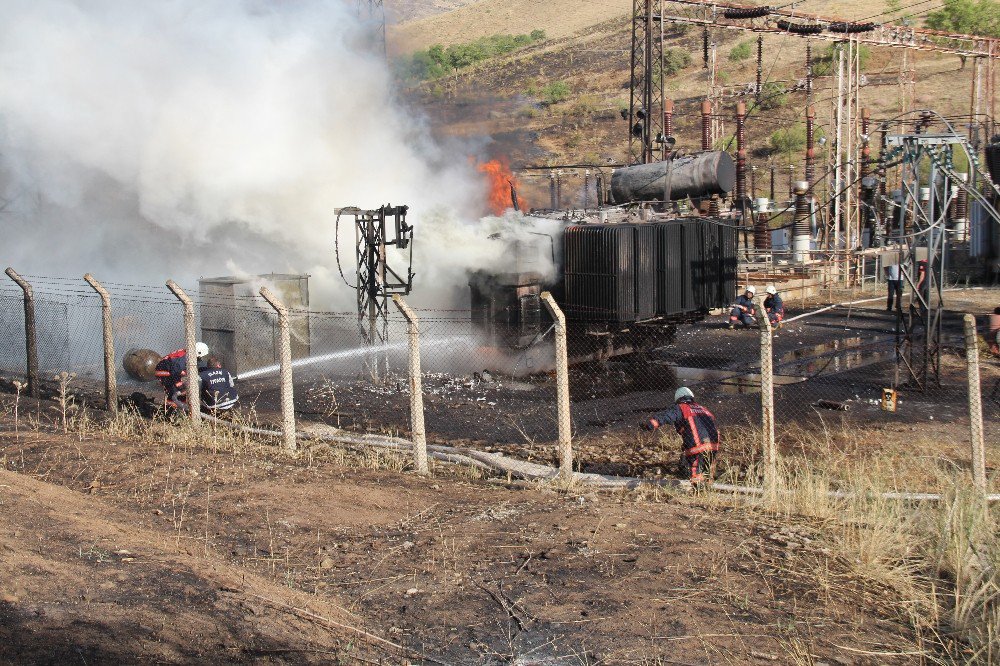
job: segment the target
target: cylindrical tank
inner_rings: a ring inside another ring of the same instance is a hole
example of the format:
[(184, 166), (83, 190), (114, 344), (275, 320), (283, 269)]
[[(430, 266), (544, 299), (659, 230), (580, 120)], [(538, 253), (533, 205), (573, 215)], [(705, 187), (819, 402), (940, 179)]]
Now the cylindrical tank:
[[(614, 203), (619, 204), (638, 201), (662, 201), (669, 185), (669, 198), (673, 201), (685, 199), (727, 194), (734, 189), (736, 173), (734, 161), (728, 153), (721, 151), (705, 151), (664, 161), (621, 168), (614, 171), (611, 180), (611, 193)], [(666, 179), (670, 172), (669, 184)]]
[(155, 372), (156, 366), (162, 358), (158, 353), (148, 349), (131, 349), (125, 355), (123, 361), (123, 367), (129, 376), (138, 381), (151, 381), (156, 379)]

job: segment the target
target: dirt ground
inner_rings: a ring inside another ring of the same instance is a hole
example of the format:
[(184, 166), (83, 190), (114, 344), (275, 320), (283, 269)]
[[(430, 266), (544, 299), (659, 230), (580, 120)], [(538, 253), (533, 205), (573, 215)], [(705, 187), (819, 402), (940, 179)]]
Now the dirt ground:
[(438, 468), (434, 478), (423, 479), (391, 470), (394, 463), (318, 449), (297, 458), (279, 457), (266, 448), (214, 449), (212, 438), (191, 446), (48, 432), (14, 432), (8, 416), (0, 433), (4, 471), (0, 472), (0, 660), (19, 663), (196, 662), (285, 662), (502, 664), (909, 663), (915, 640), (892, 591), (855, 575), (850, 563), (825, 545), (822, 524), (781, 524), (764, 515), (687, 497), (566, 493), (471, 477), (468, 470)]

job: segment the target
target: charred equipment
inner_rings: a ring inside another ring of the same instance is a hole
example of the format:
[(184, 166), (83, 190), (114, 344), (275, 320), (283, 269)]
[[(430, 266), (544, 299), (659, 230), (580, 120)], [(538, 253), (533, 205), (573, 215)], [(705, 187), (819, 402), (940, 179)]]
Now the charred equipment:
[[(571, 360), (576, 362), (638, 352), (670, 343), (679, 323), (700, 320), (711, 310), (729, 305), (736, 292), (738, 218), (715, 216), (678, 217), (645, 209), (641, 218), (630, 217), (619, 208), (601, 210), (581, 224), (565, 224), (553, 234), (532, 234), (498, 241), (509, 243), (505, 253), (513, 259), (509, 272), (476, 272), (470, 280), (472, 321), (493, 347), (522, 350), (537, 341), (551, 324), (540, 303), (540, 292), (551, 291), (567, 317)], [(736, 179), (733, 159), (722, 151), (705, 151), (683, 157), (622, 168), (612, 174), (610, 194), (615, 205), (655, 201), (668, 210), (673, 207), (665, 202), (705, 199), (731, 192)], [(551, 260), (555, 271), (539, 270)]]

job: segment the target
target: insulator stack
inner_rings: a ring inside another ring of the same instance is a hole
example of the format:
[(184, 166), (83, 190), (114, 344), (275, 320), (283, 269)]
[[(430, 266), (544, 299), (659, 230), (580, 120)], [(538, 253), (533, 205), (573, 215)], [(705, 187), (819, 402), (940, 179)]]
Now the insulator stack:
[(745, 143), (746, 139), (745, 130), (746, 104), (742, 101), (737, 102), (736, 117), (736, 144), (737, 148), (736, 171), (736, 195), (738, 207), (744, 207), (747, 201), (746, 174), (746, 156)]
[[(811, 42), (807, 40), (806, 45), (806, 96), (807, 104), (812, 105), (813, 79), (812, 52), (811, 47)], [(812, 179), (807, 179), (812, 185)]]
[(881, 130), (880, 149), (877, 174), (879, 182), (879, 204), (877, 207), (881, 214), (881, 217), (886, 227), (886, 232), (888, 232), (890, 207), (889, 207), (887, 183), (887, 172), (885, 164), (885, 154), (887, 130)]
[[(860, 175), (862, 179), (870, 174), (871, 152), (869, 139), (864, 138), (861, 154)], [(861, 114), (861, 132), (864, 137), (869, 137), (870, 133), (870, 112), (868, 108), (863, 108)]]
[(957, 240), (962, 241), (968, 240), (968, 193), (964, 186), (968, 181), (968, 174), (964, 173), (958, 173), (957, 175), (962, 184), (957, 187), (957, 194), (954, 198), (954, 218), (953, 226), (955, 235)]
[(814, 107), (808, 106), (806, 116), (806, 146), (805, 169), (805, 180), (809, 188), (813, 186), (815, 179), (815, 111)]
[(861, 196), (860, 200), (865, 204), (861, 210), (861, 216), (865, 227), (869, 232), (869, 244), (875, 240), (874, 217), (873, 205), (875, 192), (874, 187), (864, 186), (871, 172), (870, 123), (871, 118), (869, 109), (864, 107), (861, 111), (861, 123), (862, 145), (860, 164)]
[(584, 199), (583, 204), (585, 210), (589, 208), (590, 198), (590, 182), (591, 176), (589, 168), (588, 170), (585, 170), (584, 177)]
[(796, 261), (805, 261), (809, 259), (811, 229), (810, 220), (811, 211), (810, 209), (809, 184), (804, 181), (794, 182), (793, 191), (795, 198), (795, 210), (793, 226), (793, 251)]
[(665, 138), (674, 137), (673, 129), (674, 104), (673, 100), (667, 99), (664, 102), (664, 134)]
[(550, 181), (549, 185), (550, 189), (550, 210), (558, 210), (557, 201), (557, 194), (556, 177), (554, 172), (550, 172)]
[[(955, 217), (956, 221), (960, 220), (965, 221), (968, 219), (968, 193), (964, 187), (959, 187), (956, 199), (955, 200)], [(961, 178), (963, 182), (967, 179), (967, 174), (960, 173), (956, 174)]]
[(762, 95), (763, 55), (763, 35), (758, 35), (757, 44), (757, 60), (756, 77), (755, 98), (758, 105), (760, 104)]
[(711, 121), (712, 105), (710, 100), (703, 100), (701, 108), (701, 128), (702, 132), (701, 137), (701, 146), (702, 150), (711, 150)]
[(556, 204), (555, 208), (558, 210), (562, 210), (562, 183), (561, 172), (556, 171), (556, 180), (555, 178), (556, 186)]
[(703, 28), (703, 65), (704, 69), (708, 69), (709, 67), (710, 56), (709, 51), (709, 31), (707, 26)]
[(770, 215), (766, 212), (758, 212), (754, 226), (754, 245), (757, 250), (768, 250), (772, 248), (771, 235), (768, 225), (769, 225)]
[[(703, 150), (711, 150), (711, 121), (712, 105), (709, 100), (702, 101), (702, 133), (701, 142)], [(718, 216), (720, 212), (720, 207), (719, 200), (717, 195), (713, 195), (710, 200), (709, 207), (709, 215)]]

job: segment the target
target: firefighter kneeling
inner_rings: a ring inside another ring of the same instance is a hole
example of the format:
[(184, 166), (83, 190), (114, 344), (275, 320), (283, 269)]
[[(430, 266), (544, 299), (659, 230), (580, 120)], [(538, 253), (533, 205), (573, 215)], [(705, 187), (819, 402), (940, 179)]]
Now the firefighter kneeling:
[(209, 357), (204, 367), (199, 364), (199, 376), (201, 384), (201, 401), (202, 409), (214, 414), (231, 410), (237, 403), (239, 399), (238, 392), (235, 386), (235, 379), (230, 372), (223, 368), (221, 362), (213, 357)]
[[(187, 412), (187, 381), (187, 354), (185, 349), (179, 349), (163, 357), (156, 366), (155, 375), (160, 381), (165, 393), (165, 407), (168, 412)], [(199, 341), (196, 345), (196, 355), (199, 360), (205, 358), (209, 352), (208, 345)]]
[[(213, 358), (208, 358), (209, 348), (204, 342), (197, 342), (196, 347), (202, 409), (211, 413), (231, 410), (239, 400), (233, 376), (222, 367), (220, 362)], [(156, 366), (155, 375), (160, 381), (165, 393), (165, 406), (168, 413), (184, 413), (188, 411), (187, 398), (187, 354), (185, 349), (180, 349), (163, 357)]]
[(730, 312), (728, 328), (733, 329), (738, 322), (742, 324), (744, 328), (749, 328), (751, 325), (756, 324), (755, 313), (755, 305), (753, 299), (757, 290), (752, 285), (746, 287), (745, 293), (738, 296)]
[(715, 456), (719, 449), (719, 434), (715, 418), (707, 409), (695, 402), (693, 392), (688, 387), (680, 387), (674, 394), (675, 406), (654, 415), (642, 427), (651, 431), (668, 424), (674, 427), (682, 439), (681, 476), (696, 484), (704, 482), (710, 483), (715, 474)]
[(778, 294), (775, 287), (772, 285), (766, 288), (766, 297), (763, 304), (772, 327), (780, 327), (780, 323), (784, 319), (785, 311), (782, 299)]

